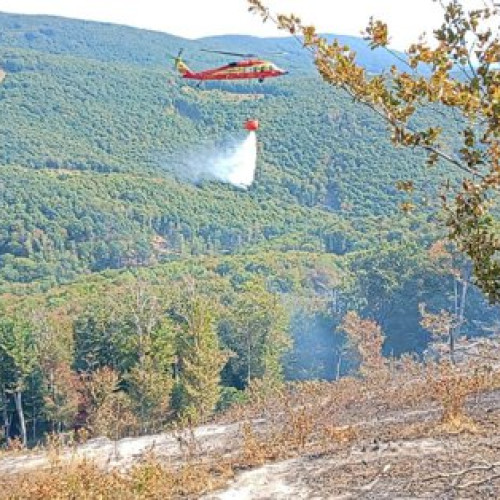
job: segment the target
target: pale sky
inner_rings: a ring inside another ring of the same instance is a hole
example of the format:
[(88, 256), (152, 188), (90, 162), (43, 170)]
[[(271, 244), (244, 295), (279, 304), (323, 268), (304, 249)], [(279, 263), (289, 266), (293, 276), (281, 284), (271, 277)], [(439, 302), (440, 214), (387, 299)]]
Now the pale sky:
[[(281, 34), (271, 22), (263, 24), (258, 16), (249, 13), (247, 0), (0, 0), (0, 12), (57, 15), (67, 17), (115, 23), (161, 31), (188, 38), (222, 34), (247, 34), (257, 36), (277, 36)], [(322, 32), (360, 36), (360, 32), (366, 26), (370, 15), (384, 20), (389, 24), (392, 46), (402, 49), (414, 42), (423, 31), (430, 32), (441, 23), (441, 8), (431, 0), (263, 0), (272, 11), (287, 14), (293, 12), (305, 22), (314, 24)], [(467, 7), (476, 7), (481, 0), (463, 0)]]

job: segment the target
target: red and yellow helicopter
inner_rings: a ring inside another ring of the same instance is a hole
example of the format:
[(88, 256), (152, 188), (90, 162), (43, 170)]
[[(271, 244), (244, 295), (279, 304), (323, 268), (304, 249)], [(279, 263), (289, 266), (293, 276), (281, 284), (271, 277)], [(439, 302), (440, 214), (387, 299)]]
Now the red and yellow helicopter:
[(201, 51), (241, 57), (241, 61), (232, 62), (223, 66), (198, 72), (192, 71), (185, 63), (182, 59), (183, 48), (181, 49), (176, 57), (172, 56), (176, 70), (181, 74), (183, 79), (189, 79), (198, 80), (200, 83), (204, 81), (229, 80), (236, 80), (257, 79), (260, 83), (266, 79), (285, 75), (289, 72), (281, 69), (271, 62), (257, 58), (255, 54), (243, 54), (230, 52), (202, 49)]

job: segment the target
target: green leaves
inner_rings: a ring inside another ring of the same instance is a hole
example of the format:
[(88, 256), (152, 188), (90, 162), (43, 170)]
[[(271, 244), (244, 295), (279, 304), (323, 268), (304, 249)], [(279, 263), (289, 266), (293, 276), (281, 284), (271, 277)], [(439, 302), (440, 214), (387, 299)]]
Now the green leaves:
[(37, 353), (38, 351), (32, 325), (24, 319), (2, 316), (0, 319), (0, 378), (3, 374), (4, 381), (11, 390), (16, 391), (22, 391), (27, 377), (31, 374), (37, 364)]
[(227, 360), (227, 354), (220, 349), (216, 331), (214, 326), (212, 306), (206, 298), (198, 295), (196, 291), (190, 292), (188, 291), (179, 311), (184, 323), (178, 337), (178, 351), (180, 371), (179, 390), (179, 411), (193, 422), (207, 418), (214, 410), (219, 400), (220, 394), (220, 373)]

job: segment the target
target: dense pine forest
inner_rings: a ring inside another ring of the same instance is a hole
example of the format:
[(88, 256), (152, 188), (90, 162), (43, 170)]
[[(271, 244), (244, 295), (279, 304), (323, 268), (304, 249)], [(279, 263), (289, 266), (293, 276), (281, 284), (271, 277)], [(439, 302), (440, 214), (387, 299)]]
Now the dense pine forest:
[[(500, 315), (470, 283), (470, 264), (443, 240), (436, 186), (455, 175), (444, 165), (426, 168), (424, 154), (391, 146), (386, 129), (369, 110), (322, 82), (296, 40), (289, 38), (214, 37), (195, 41), (118, 26), (46, 17), (0, 14), (0, 379), (1, 441), (18, 435), (35, 443), (45, 432), (78, 429), (117, 436), (160, 430), (175, 420), (200, 421), (246, 397), (248, 387), (259, 386), (263, 391), (284, 380), (333, 379), (358, 370), (359, 360), (341, 325), (346, 312), (352, 311), (379, 324), (385, 337), (383, 352), (390, 356), (412, 351), (420, 356), (435, 333), (424, 320), (426, 315), (447, 312), (461, 318), (456, 335), (487, 335)], [(259, 118), (257, 174), (254, 184), (246, 191), (217, 181), (191, 183), (171, 171), (179, 157), (207, 144), (245, 135), (241, 125), (248, 116)], [(189, 65), (202, 68), (224, 63), (219, 56), (198, 51), (203, 47), (225, 49), (281, 53), (272, 59), (291, 74), (271, 83), (189, 85), (175, 75), (168, 56), (184, 48)], [(364, 41), (345, 37), (370, 72), (379, 73), (395, 62), (388, 53), (370, 50)], [(396, 184), (409, 176), (416, 182), (413, 194), (399, 192)], [(400, 207), (410, 201), (417, 209), (407, 214)], [(443, 126), (455, 127), (443, 110)], [(428, 118), (423, 112), (417, 118), (424, 124)]]

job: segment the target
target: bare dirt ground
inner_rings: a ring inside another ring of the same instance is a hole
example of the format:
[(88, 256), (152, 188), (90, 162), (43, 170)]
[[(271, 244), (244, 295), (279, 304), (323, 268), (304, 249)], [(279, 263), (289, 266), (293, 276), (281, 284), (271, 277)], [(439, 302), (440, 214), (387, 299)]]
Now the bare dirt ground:
[[(361, 439), (347, 446), (319, 455), (311, 454), (242, 472), (224, 491), (216, 492), (203, 497), (207, 500), (322, 499), (469, 499), (500, 498), (500, 436), (498, 429), (500, 422), (500, 393), (492, 393), (469, 405), (470, 414), (474, 416), (477, 428), (474, 432), (455, 434), (446, 432), (436, 421), (434, 409), (410, 412), (409, 424), (404, 413), (360, 424), (364, 431)], [(397, 435), (406, 436), (398, 440)]]
[(179, 462), (183, 460), (185, 448), (195, 446), (197, 454), (214, 453), (224, 454), (229, 447), (229, 443), (237, 436), (239, 425), (209, 425), (196, 428), (192, 433), (166, 433), (133, 438), (127, 438), (114, 441), (104, 437), (90, 440), (85, 444), (48, 451), (42, 450), (31, 453), (7, 454), (0, 458), (0, 475), (27, 472), (31, 470), (50, 467), (56, 461), (58, 465), (77, 460), (91, 460), (108, 469), (116, 468), (122, 471), (126, 471), (133, 465), (140, 462), (145, 456), (153, 455), (163, 462)]

